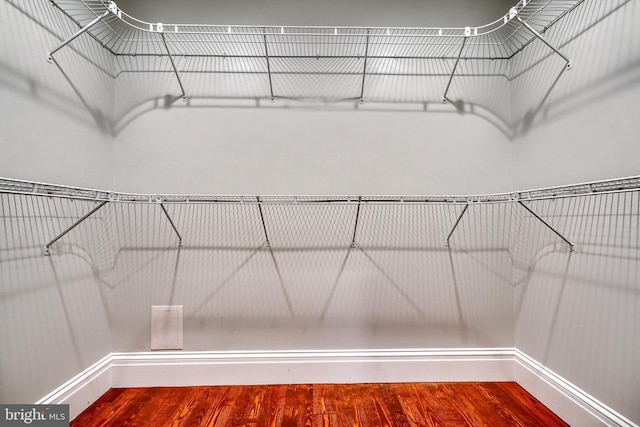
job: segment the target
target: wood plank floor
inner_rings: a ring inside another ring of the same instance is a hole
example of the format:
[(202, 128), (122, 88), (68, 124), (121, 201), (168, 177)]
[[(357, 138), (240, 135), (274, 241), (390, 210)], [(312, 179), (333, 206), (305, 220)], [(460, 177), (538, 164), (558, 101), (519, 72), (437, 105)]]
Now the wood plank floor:
[(379, 426), (567, 426), (564, 422), (517, 384), (507, 383), (413, 383), (391, 384), (214, 386), (111, 389), (70, 423), (72, 427), (89, 426), (244, 426), (260, 427), (347, 426), (352, 427)]

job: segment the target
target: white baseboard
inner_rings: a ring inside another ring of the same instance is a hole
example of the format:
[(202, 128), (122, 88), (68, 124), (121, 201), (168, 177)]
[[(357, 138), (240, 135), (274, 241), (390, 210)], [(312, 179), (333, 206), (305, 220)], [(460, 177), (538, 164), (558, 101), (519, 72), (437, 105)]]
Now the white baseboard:
[(552, 371), (520, 351), (516, 349), (514, 353), (514, 380), (546, 406), (570, 425), (589, 427), (594, 426), (610, 426), (639, 427), (634, 423)]
[(111, 368), (112, 355), (109, 354), (51, 392), (36, 402), (34, 404), (69, 404), (70, 411), (69, 415), (72, 420), (112, 387)]
[(114, 353), (112, 360), (112, 378), (114, 387), (183, 386), (195, 385), (337, 383), (459, 381), (511, 381), (513, 377), (513, 349), (452, 349), (440, 350), (409, 349), (403, 350), (303, 351), (241, 352), (165, 352), (143, 353)]
[(111, 387), (121, 387), (269, 384), (407, 382), (515, 381), (568, 423), (577, 426), (638, 426), (518, 350), (511, 348), (483, 349), (425, 349), (379, 350), (218, 352), (175, 352), (111, 353), (37, 402), (41, 404), (70, 403), (70, 417), (74, 418)]

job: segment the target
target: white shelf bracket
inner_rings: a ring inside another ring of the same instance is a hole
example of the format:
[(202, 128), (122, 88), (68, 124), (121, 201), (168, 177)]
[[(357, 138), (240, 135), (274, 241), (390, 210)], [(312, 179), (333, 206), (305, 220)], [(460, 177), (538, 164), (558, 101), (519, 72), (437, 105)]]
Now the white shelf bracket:
[(532, 27), (525, 21), (518, 16), (515, 18), (536, 37), (566, 61), (566, 70), (571, 70), (572, 66), (572, 60), (555, 47), (548, 42), (541, 34)]
[[(50, 52), (47, 53), (47, 62), (52, 63), (54, 54), (67, 45), (72, 41), (88, 30), (108, 15), (108, 14), (112, 12), (110, 5), (110, 9), (107, 9), (102, 15), (98, 16), (88, 24), (84, 27), (77, 31), (77, 32), (67, 39), (59, 46)], [(114, 5), (116, 3), (111, 3)]]
[(270, 59), (269, 55), (267, 39), (266, 34), (266, 30), (267, 29), (263, 28), (263, 36), (265, 55), (268, 77), (269, 81), (270, 95), (270, 102), (272, 103), (275, 101), (273, 89), (271, 69), (270, 68)]
[(369, 47), (370, 29), (367, 29), (366, 43), (365, 45), (364, 64), (363, 69), (362, 80), (360, 96), (360, 104), (364, 103), (364, 92), (366, 75), (367, 69), (368, 49)]
[(457, 68), (463, 52), (467, 39), (466, 35), (463, 39), (463, 41), (458, 54), (455, 64), (453, 68), (447, 85), (444, 93), (442, 102), (445, 103), (447, 102), (447, 94), (451, 85), (455, 72)]
[(164, 45), (175, 75), (177, 79), (182, 93), (181, 98), (183, 102), (187, 100), (185, 91), (178, 71), (172, 56), (169, 50), (163, 31), (163, 24), (158, 23), (158, 31), (160, 34)]
[(71, 231), (80, 224), (100, 209), (109, 202), (107, 201), (103, 201), (97, 206), (78, 220), (49, 242), (45, 245), (44, 250), (44, 255), (46, 256), (50, 255), (50, 247), (61, 238)]
[(561, 234), (545, 221), (521, 201), (517, 202), (522, 206), (537, 219), (540, 221), (548, 228), (552, 231), (564, 241), (569, 245), (571, 253), (575, 250), (575, 245), (568, 240)]
[(171, 226), (178, 237), (179, 241), (179, 247), (183, 247), (183, 240), (175, 225), (167, 211), (165, 207), (161, 202), (160, 206), (162, 210), (167, 218)]
[(350, 247), (351, 249), (356, 248), (357, 244), (356, 243), (356, 236), (357, 232), (360, 213), (361, 201), (361, 197), (358, 197), (358, 201), (355, 220), (353, 233), (352, 238), (351, 246)]
[(461, 213), (458, 217), (451, 231), (447, 237), (446, 242), (446, 246), (449, 247), (450, 245), (450, 239), (461, 220), (467, 210), (469, 206), (467, 203)]

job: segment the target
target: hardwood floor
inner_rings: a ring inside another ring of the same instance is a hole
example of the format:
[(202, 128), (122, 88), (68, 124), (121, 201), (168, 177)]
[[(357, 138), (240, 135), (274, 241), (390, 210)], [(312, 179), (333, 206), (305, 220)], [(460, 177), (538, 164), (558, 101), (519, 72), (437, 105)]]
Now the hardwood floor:
[(71, 422), (71, 426), (232, 426), (276, 427), (329, 426), (492, 426), (566, 426), (566, 424), (516, 383), (404, 383), (396, 384), (215, 386), (111, 389)]

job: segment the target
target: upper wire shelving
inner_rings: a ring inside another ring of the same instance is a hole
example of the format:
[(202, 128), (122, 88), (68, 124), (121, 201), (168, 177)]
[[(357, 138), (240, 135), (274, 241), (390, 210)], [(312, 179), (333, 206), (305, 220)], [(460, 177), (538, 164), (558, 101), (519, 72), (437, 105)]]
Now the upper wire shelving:
[[(569, 58), (545, 40), (543, 35), (547, 29), (585, 0), (521, 0), (505, 14), (489, 24), (456, 28), (294, 26), (224, 25), (201, 25), (145, 22), (129, 15), (112, 2), (101, 0), (49, 0), (79, 27), (79, 31), (49, 53), (49, 60), (60, 49), (85, 32), (116, 57), (119, 72), (173, 72), (179, 84), (182, 98), (201, 95), (196, 79), (184, 84), (184, 75), (189, 73), (232, 74), (254, 74), (265, 78), (242, 95), (257, 98), (334, 98), (363, 100), (376, 97), (376, 90), (367, 91), (368, 77), (399, 76), (403, 78), (428, 75), (440, 77), (441, 100), (446, 101), (448, 92), (461, 59), (481, 61), (509, 60), (536, 38), (545, 43), (567, 62), (567, 68), (572, 67)], [(291, 80), (291, 76), (321, 76), (329, 80), (318, 80), (327, 90), (302, 90)], [(417, 60), (440, 61), (445, 65), (423, 67), (409, 66), (405, 63)], [(330, 80), (336, 76), (342, 76), (340, 81)], [(398, 61), (405, 61), (403, 66), (398, 66)], [(331, 82), (340, 88), (331, 88)]]

